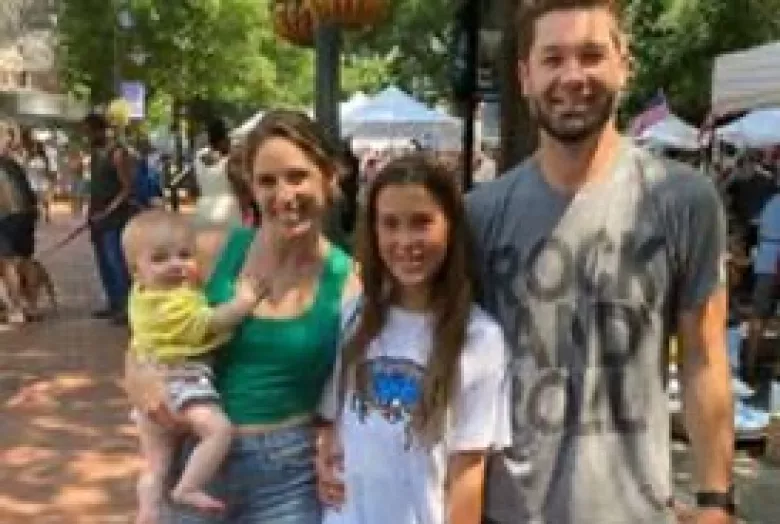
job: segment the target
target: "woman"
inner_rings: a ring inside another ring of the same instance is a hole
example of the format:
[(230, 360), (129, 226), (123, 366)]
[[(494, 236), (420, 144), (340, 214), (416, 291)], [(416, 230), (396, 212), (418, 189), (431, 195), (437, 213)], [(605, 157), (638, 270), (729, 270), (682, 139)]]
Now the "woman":
[(302, 113), (278, 111), (268, 113), (249, 136), (246, 149), (247, 169), (252, 194), (261, 211), (262, 229), (236, 228), (226, 232), (202, 232), (202, 268), (209, 273), (205, 293), (214, 305), (231, 299), (236, 281), (244, 275), (266, 276), (266, 293), (251, 317), (240, 325), (233, 339), (221, 350), (215, 368), (216, 384), (224, 408), (236, 430), (231, 451), (209, 493), (227, 502), (227, 511), (218, 515), (197, 514), (183, 508), (173, 508), (172, 522), (183, 524), (319, 524), (320, 510), (315, 491), (314, 452), (315, 410), (334, 361), (342, 305), (359, 293), (359, 284), (348, 256), (325, 239), (322, 228), (335, 183), (337, 168), (335, 151), (327, 143), (318, 127)]

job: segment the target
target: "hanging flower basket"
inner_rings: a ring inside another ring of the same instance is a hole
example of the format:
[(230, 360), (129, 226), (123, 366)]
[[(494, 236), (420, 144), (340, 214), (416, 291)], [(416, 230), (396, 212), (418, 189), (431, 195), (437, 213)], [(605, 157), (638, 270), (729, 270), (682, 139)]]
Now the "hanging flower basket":
[(355, 29), (375, 25), (386, 17), (390, 0), (311, 0), (312, 9), (317, 19), (321, 21), (335, 22), (343, 27)]
[(314, 16), (308, 0), (274, 0), (271, 6), (274, 32), (281, 38), (295, 45), (302, 46), (312, 46), (314, 42), (315, 32), (315, 27)]

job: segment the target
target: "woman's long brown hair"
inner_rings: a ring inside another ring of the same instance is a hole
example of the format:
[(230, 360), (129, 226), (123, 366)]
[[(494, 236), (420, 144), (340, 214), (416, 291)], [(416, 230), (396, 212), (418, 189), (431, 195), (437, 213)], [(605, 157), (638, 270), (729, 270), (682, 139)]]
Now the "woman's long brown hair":
[(368, 386), (366, 359), (369, 344), (380, 332), (386, 321), (393, 281), (379, 254), (376, 223), (377, 217), (376, 205), (378, 196), (385, 188), (410, 185), (423, 187), (438, 204), (449, 223), (448, 250), (441, 267), (431, 283), (431, 301), (429, 308), (433, 319), (432, 348), (423, 380), (421, 399), (412, 416), (412, 429), (423, 442), (433, 444), (441, 438), (459, 370), (458, 364), (466, 339), (466, 329), (473, 299), (472, 276), (469, 264), (469, 251), (468, 232), (462, 198), (454, 171), (446, 168), (426, 153), (414, 153), (392, 161), (382, 169), (373, 182), (368, 195), (366, 213), (359, 225), (358, 254), (364, 286), (364, 295), (361, 312), (354, 334), (344, 346), (341, 390), (345, 392), (348, 378), (355, 377), (355, 393), (365, 398)]

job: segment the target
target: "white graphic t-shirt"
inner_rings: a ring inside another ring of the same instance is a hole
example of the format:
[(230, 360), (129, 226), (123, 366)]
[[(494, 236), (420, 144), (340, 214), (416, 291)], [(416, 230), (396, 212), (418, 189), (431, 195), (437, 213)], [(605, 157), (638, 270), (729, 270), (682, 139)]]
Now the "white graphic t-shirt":
[(508, 357), (503, 335), (497, 324), (475, 306), (468, 321), (466, 345), (460, 359), (455, 391), (442, 441), (432, 447), (422, 443), (410, 427), (411, 415), (421, 395), (422, 382), (431, 347), (431, 316), (394, 308), (390, 310), (385, 327), (368, 347), (368, 393), (362, 397), (349, 388), (344, 397), (344, 405), (339, 413), (339, 362), (322, 401), (321, 412), (324, 417), (335, 420), (344, 453), (346, 500), (340, 511), (326, 510), (324, 524), (445, 524), (445, 483), (449, 456), (460, 451), (501, 450), (511, 441), (509, 405)]

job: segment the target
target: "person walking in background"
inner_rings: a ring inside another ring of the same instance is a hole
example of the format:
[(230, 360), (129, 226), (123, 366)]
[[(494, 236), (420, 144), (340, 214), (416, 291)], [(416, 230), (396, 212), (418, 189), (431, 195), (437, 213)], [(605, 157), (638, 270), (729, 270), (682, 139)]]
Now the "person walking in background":
[(133, 192), (132, 199), (133, 203), (141, 209), (146, 209), (154, 207), (161, 207), (163, 204), (163, 192), (161, 176), (152, 159), (153, 148), (148, 138), (144, 137), (139, 140), (137, 151), (133, 153), (133, 164), (135, 165), (133, 185)]
[(19, 163), (15, 154), (19, 141), (18, 129), (7, 123), (1, 123), (0, 128), (0, 278), (8, 313), (8, 321), (17, 324), (24, 323), (28, 317), (37, 314), (31, 309), (33, 305), (27, 303), (22, 292), (21, 280), (27, 268), (27, 263), (35, 250), (35, 225), (38, 215), (36, 197), (23, 168)]
[(230, 150), (230, 141), (226, 124), (222, 119), (214, 119), (207, 125), (208, 146), (196, 154), (194, 161), (194, 172), (199, 191), (193, 218), (194, 224), (199, 228), (211, 228), (225, 226), (239, 226), (242, 222), (241, 205), (228, 177), (227, 167)]
[(89, 201), (87, 214), (91, 237), (99, 273), (107, 300), (107, 307), (94, 313), (95, 318), (109, 318), (119, 324), (127, 324), (127, 301), (129, 289), (129, 276), (121, 246), (121, 231), (134, 212), (130, 201), (133, 189), (134, 178), (133, 163), (128, 150), (108, 138), (109, 126), (107, 120), (101, 115), (93, 113), (85, 118), (84, 123), (91, 150), (91, 175), (89, 187)]

